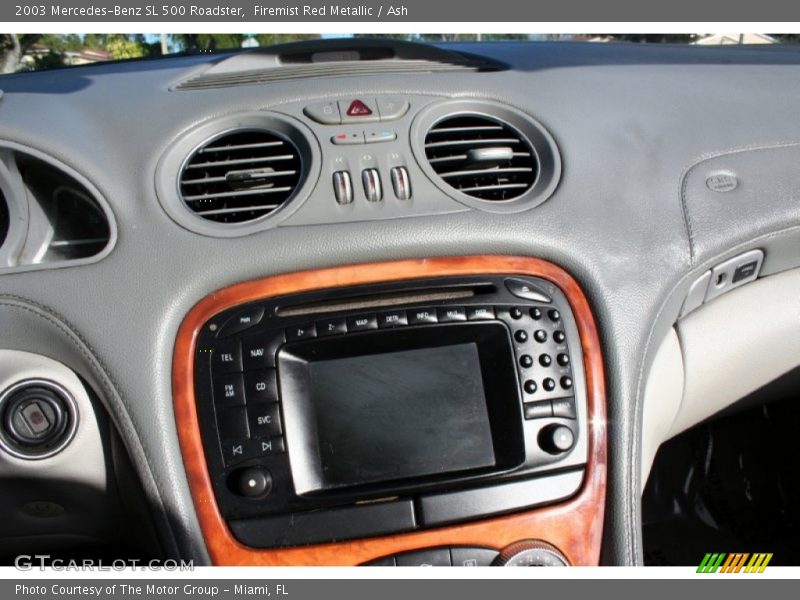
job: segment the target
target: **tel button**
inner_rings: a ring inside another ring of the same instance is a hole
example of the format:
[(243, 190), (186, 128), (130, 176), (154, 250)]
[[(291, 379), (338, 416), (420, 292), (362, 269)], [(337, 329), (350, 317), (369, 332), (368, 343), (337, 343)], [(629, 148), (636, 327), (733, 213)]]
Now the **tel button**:
[(212, 370), (216, 373), (233, 373), (242, 371), (242, 361), (241, 348), (239, 340), (234, 339), (221, 342), (215, 345), (212, 354)]

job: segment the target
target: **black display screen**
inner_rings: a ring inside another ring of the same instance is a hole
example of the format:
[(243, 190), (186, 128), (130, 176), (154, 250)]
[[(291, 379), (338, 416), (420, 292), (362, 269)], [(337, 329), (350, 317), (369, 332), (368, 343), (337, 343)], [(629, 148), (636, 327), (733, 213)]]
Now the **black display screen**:
[(315, 422), (320, 462), (319, 484), (322, 489), (441, 474), (494, 466), (496, 462), (477, 343), (463, 343), (452, 345), (312, 361), (307, 363), (308, 389)]

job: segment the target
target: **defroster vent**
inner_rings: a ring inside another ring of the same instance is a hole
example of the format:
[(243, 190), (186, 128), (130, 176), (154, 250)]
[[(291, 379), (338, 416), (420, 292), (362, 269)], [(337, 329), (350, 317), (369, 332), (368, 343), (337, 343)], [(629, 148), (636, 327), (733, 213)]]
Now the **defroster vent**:
[(271, 130), (248, 129), (226, 133), (216, 137), (199, 148), (189, 157), (181, 171), (179, 179), (179, 196), (190, 211), (207, 220), (223, 223), (243, 223), (264, 217), (279, 208), (291, 198), (301, 183), (303, 172), (303, 160), (300, 152), (293, 142), (283, 135)]
[(440, 120), (429, 129), (424, 141), (425, 155), (432, 169), (448, 185), (466, 195), (486, 201), (503, 201), (518, 198), (532, 188), (539, 174), (539, 163), (530, 141), (517, 130), (504, 122), (481, 115), (458, 115)]

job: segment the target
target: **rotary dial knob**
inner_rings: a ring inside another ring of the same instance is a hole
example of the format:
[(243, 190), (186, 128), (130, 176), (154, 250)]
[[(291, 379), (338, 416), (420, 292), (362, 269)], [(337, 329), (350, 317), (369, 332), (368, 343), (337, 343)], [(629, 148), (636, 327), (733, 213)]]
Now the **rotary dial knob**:
[(524, 540), (513, 544), (505, 548), (499, 555), (494, 564), (498, 566), (515, 566), (536, 567), (569, 566), (569, 561), (555, 546), (540, 540)]

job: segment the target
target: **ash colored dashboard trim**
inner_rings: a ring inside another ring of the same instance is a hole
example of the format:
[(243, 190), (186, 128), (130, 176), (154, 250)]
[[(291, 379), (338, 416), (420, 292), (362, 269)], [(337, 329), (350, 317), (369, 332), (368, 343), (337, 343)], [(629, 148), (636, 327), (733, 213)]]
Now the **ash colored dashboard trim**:
[[(13, 260), (12, 252), (18, 253), (24, 245), (30, 218), (27, 195), (18, 173), (13, 173), (0, 161), (0, 185), (3, 185), (3, 181), (7, 176), (11, 182), (6, 184), (12, 196), (3, 189), (9, 209), (10, 226), (7, 238), (0, 249), (0, 276), (6, 273), (32, 271), (71, 267), (96, 263), (109, 255), (117, 244), (118, 232), (115, 216), (107, 200), (94, 184), (73, 168), (43, 152), (25, 145), (0, 139), (0, 154), (5, 149), (26, 154), (49, 164), (62, 171), (85, 187), (102, 211), (107, 221), (109, 229), (109, 239), (104, 249), (91, 257), (53, 262), (21, 265), (17, 266), (8, 264)], [(20, 222), (24, 222), (24, 226), (18, 225), (19, 232), (13, 232), (15, 213)]]
[[(553, 194), (559, 183), (562, 165), (559, 150), (554, 139), (544, 126), (532, 117), (510, 106), (490, 100), (471, 99), (467, 100), (447, 100), (426, 106), (415, 116), (410, 133), (412, 151), (419, 166), (428, 178), (444, 193), (466, 206), (488, 212), (509, 213), (519, 212), (533, 208), (543, 203)], [(513, 129), (523, 138), (528, 140), (538, 165), (538, 173), (533, 185), (523, 195), (509, 200), (497, 201), (484, 200), (464, 194), (451, 186), (435, 172), (426, 158), (425, 139), (427, 132), (437, 123), (448, 118), (474, 115), (502, 123)]]
[[(308, 198), (316, 187), (320, 172), (321, 154), (316, 137), (304, 123), (288, 115), (267, 111), (251, 111), (228, 115), (205, 122), (178, 137), (169, 147), (158, 163), (155, 174), (155, 184), (158, 200), (171, 219), (184, 228), (203, 235), (226, 238), (244, 236), (276, 226), (296, 211)], [(270, 213), (253, 220), (236, 223), (223, 223), (210, 221), (199, 216), (186, 206), (180, 191), (180, 177), (186, 164), (198, 149), (225, 135), (244, 131), (265, 131), (287, 139), (295, 145), (300, 155), (302, 167), (299, 186), (282, 205)]]
[[(173, 401), (179, 439), (196, 512), (212, 563), (219, 565), (356, 565), (388, 554), (445, 544), (475, 544), (502, 547), (526, 537), (544, 538), (561, 549), (575, 565), (597, 565), (599, 560), (605, 510), (607, 461), (606, 454), (605, 377), (598, 333), (590, 307), (577, 282), (563, 270), (551, 263), (538, 259), (508, 256), (474, 256), (467, 257), (422, 259), (348, 266), (286, 274), (234, 285), (211, 294), (195, 305), (185, 318), (178, 332), (173, 357)], [(441, 529), (301, 548), (258, 550), (245, 547), (232, 536), (216, 504), (200, 434), (194, 389), (195, 347), (200, 329), (211, 318), (223, 310), (268, 297), (338, 287), (443, 276), (474, 275), (480, 274), (519, 274), (545, 278), (563, 290), (574, 313), (582, 345), (589, 406), (589, 459), (583, 486), (575, 497), (558, 505)]]

